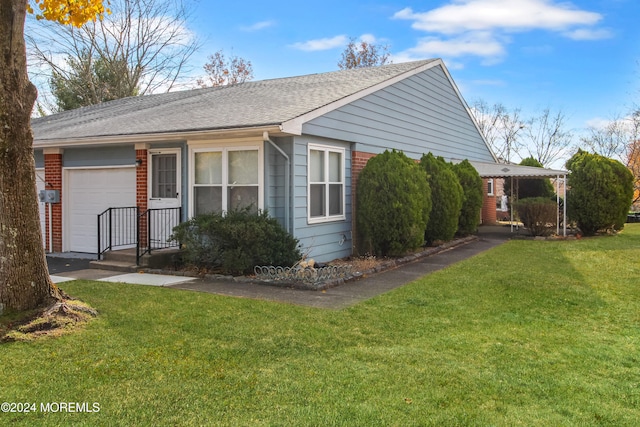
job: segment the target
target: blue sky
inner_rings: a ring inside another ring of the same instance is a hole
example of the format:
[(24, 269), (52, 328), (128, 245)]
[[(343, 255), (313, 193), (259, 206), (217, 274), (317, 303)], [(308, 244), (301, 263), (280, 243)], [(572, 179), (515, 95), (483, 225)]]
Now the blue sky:
[(576, 133), (591, 124), (625, 114), (640, 101), (640, 51), (639, 34), (640, 0), (444, 0), (422, 1), (368, 0), (355, 2), (328, 0), (321, 2), (270, 2), (247, 0), (240, 3), (201, 0), (195, 8), (191, 30), (205, 42), (200, 52), (193, 58), (192, 65), (198, 69), (206, 62), (206, 56), (222, 49), (226, 52), (252, 61), (255, 80), (338, 70), (337, 64), (349, 38), (364, 39), (371, 42), (388, 45), (393, 62), (439, 57), (443, 59), (467, 102), (482, 99), (491, 104), (500, 102), (509, 108), (522, 108), (525, 117), (547, 107), (565, 111)]

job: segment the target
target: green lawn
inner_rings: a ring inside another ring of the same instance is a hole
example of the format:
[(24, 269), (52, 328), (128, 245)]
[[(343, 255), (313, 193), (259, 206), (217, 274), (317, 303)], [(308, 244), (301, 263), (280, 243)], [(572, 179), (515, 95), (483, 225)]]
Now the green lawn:
[[(549, 425), (637, 425), (640, 421), (640, 224), (631, 224), (620, 235), (571, 241), (514, 241), (357, 306), (339, 312), (151, 287), (76, 281), (63, 288), (98, 309), (101, 316), (78, 334), (32, 343), (0, 344), (0, 402), (36, 402), (37, 413), (0, 413), (0, 425), (176, 425), (302, 425), (387, 426), (438, 425)], [(97, 402), (100, 410), (93, 413), (41, 413), (40, 402)]]

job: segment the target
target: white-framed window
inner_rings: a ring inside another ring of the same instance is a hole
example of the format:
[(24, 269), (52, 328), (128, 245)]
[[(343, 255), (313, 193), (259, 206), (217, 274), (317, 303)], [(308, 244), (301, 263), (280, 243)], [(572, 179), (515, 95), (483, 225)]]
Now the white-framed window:
[(215, 212), (223, 212), (252, 205), (255, 209), (263, 209), (262, 184), (262, 171), (261, 150), (259, 146), (243, 146), (241, 147), (208, 147), (192, 148), (191, 153), (191, 215), (195, 216), (206, 213)]
[(489, 196), (493, 196), (494, 194), (494, 180), (492, 179), (488, 179), (487, 182), (487, 195)]
[(342, 148), (309, 144), (308, 149), (308, 222), (313, 223), (340, 220), (345, 220), (345, 149)]

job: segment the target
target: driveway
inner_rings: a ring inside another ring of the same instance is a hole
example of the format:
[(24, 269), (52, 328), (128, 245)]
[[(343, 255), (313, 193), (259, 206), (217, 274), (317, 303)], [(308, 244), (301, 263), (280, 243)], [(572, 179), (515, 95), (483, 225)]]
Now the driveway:
[(60, 273), (87, 269), (91, 268), (89, 262), (93, 259), (95, 259), (95, 255), (89, 254), (73, 254), (67, 253), (63, 254), (50, 254), (46, 256), (50, 275), (57, 275)]

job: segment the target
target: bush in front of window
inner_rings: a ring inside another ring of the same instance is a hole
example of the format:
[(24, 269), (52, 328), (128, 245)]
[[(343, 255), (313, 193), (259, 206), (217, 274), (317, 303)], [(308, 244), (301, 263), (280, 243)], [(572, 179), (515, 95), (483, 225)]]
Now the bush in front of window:
[(463, 191), (457, 176), (453, 171), (451, 166), (441, 157), (436, 158), (431, 152), (423, 156), (420, 161), (420, 166), (427, 172), (427, 179), (431, 190), (432, 208), (425, 233), (425, 241), (429, 244), (438, 241), (448, 241), (453, 239), (458, 228), (458, 223), (462, 206), (463, 195)]
[(292, 266), (302, 257), (299, 246), (299, 241), (286, 231), (275, 218), (270, 217), (267, 211), (256, 212), (252, 206), (223, 213), (212, 213), (199, 215), (175, 227), (171, 239), (182, 244), (182, 260), (187, 265), (219, 273), (238, 275), (252, 273), (255, 265)]
[(453, 170), (458, 178), (463, 191), (463, 200), (458, 223), (458, 234), (463, 235), (473, 234), (477, 231), (480, 220), (480, 214), (483, 202), (483, 184), (482, 179), (477, 171), (468, 160), (465, 160), (453, 166)]
[(400, 256), (421, 246), (424, 241), (424, 233), (431, 208), (430, 192), (425, 173), (416, 163), (401, 152), (388, 150), (369, 160), (359, 175), (357, 188), (356, 225), (359, 235), (359, 249), (361, 253), (368, 253), (380, 256)]
[(581, 231), (586, 235), (592, 235), (599, 231), (612, 231), (621, 230), (624, 226), (629, 209), (632, 203), (634, 191), (634, 179), (632, 174), (621, 162), (599, 155), (580, 150), (567, 161), (566, 166), (570, 173), (568, 179), (569, 189), (566, 200), (569, 219), (576, 222)]

